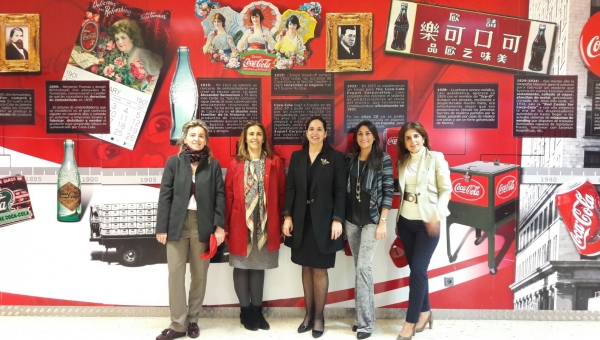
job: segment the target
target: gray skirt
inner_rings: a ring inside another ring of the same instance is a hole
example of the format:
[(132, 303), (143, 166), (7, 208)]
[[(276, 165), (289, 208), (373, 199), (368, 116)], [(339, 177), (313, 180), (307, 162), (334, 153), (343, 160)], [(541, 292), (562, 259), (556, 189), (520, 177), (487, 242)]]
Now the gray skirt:
[[(253, 247), (248, 257), (241, 256), (237, 255), (229, 254), (229, 265), (234, 268), (245, 269), (260, 270), (277, 268), (278, 266), (279, 250), (268, 252), (268, 240), (262, 247), (262, 249), (258, 250), (257, 239), (256, 235), (257, 231), (255, 227), (253, 238)], [(253, 217), (256, 225), (258, 224), (258, 208), (256, 208), (253, 213)]]

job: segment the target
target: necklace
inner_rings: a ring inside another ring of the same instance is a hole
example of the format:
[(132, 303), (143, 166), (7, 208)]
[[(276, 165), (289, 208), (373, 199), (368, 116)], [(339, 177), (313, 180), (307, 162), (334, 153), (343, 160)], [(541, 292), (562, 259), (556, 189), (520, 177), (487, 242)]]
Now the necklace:
[[(361, 192), (361, 176), (362, 172), (360, 168), (360, 159), (357, 158), (358, 163), (357, 164), (357, 172), (356, 191), (356, 199), (359, 201), (357, 202), (361, 202), (360, 196)], [(366, 162), (364, 166), (363, 167), (363, 171), (366, 164)]]

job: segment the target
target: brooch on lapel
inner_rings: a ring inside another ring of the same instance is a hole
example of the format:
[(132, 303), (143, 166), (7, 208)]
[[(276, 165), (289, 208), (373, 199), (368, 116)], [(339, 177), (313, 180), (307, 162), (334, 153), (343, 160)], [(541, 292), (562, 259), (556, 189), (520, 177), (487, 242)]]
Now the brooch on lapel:
[(325, 165), (329, 164), (329, 161), (326, 159), (321, 159), (322, 164)]

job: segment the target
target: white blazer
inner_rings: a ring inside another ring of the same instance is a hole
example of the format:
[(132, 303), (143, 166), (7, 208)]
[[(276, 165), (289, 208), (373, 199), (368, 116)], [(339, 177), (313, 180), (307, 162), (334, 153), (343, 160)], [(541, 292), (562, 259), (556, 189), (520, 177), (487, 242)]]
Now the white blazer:
[[(438, 221), (450, 215), (448, 205), (452, 190), (449, 166), (442, 153), (440, 152), (431, 151), (426, 148), (417, 172), (417, 205), (424, 222), (433, 222)], [(405, 177), (406, 163), (404, 167), (398, 168), (398, 178), (400, 189), (400, 202), (396, 221), (398, 221), (400, 215), (405, 187)]]

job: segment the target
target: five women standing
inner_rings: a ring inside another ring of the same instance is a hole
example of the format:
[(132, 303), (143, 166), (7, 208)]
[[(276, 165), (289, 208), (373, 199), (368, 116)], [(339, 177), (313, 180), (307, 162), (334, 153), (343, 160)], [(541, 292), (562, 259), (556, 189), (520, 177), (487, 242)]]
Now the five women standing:
[[(249, 122), (243, 129), (236, 158), (227, 167), (224, 192), (220, 164), (212, 156), (208, 143), (208, 129), (202, 121), (194, 120), (184, 124), (180, 153), (169, 158), (161, 182), (156, 229), (158, 241), (167, 245), (171, 325), (158, 336), (156, 340), (167, 340), (185, 336), (196, 337), (200, 334), (197, 323), (205, 292), (208, 261), (199, 258), (206, 250), (210, 234), (214, 233), (217, 243), (223, 242), (227, 233), (235, 290), (241, 306), (240, 320), (247, 330), (270, 329), (262, 313), (264, 269), (277, 268), (281, 231), (291, 251), (291, 261), (301, 266), (306, 311), (304, 319), (298, 328), (299, 334), (311, 330), (315, 339), (324, 333), (324, 311), (329, 283), (327, 269), (335, 266), (335, 253), (343, 248), (342, 223), (346, 222), (346, 232), (356, 268), (355, 288), (356, 316), (353, 327), (358, 339), (368, 338), (374, 330), (375, 318), (372, 266), (374, 250), (379, 240), (386, 237), (386, 222), (393, 196), (393, 181), (391, 157), (381, 150), (380, 139), (376, 128), (370, 121), (362, 121), (356, 128), (353, 142), (354, 152), (348, 155), (346, 163), (342, 154), (330, 147), (327, 141), (327, 122), (321, 117), (311, 117), (307, 123), (303, 148), (292, 153), (286, 181), (282, 160), (270, 150), (265, 127), (259, 122)], [(408, 339), (433, 323), (428, 294), (427, 268), (439, 239), (440, 220), (449, 215), (448, 206), (451, 190), (448, 164), (441, 153), (429, 150), (429, 136), (420, 123), (411, 122), (404, 125), (398, 135), (398, 170), (401, 195), (396, 232), (402, 239), (411, 271), (410, 280), (409, 306), (406, 319), (398, 339)], [(192, 275), (188, 305), (186, 309), (184, 278), (186, 261), (189, 255)]]

